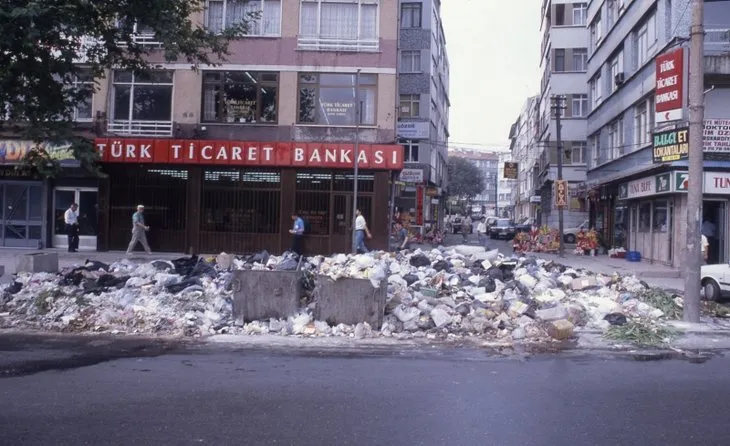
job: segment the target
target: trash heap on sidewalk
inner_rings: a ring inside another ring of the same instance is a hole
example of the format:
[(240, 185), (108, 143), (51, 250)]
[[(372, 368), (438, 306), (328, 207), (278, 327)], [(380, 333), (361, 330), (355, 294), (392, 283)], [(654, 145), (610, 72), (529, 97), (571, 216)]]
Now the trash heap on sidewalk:
[[(363, 255), (318, 256), (309, 258), (299, 266), (303, 271), (305, 296), (300, 312), (284, 320), (273, 319), (246, 323), (233, 317), (232, 270), (294, 270), (298, 261), (288, 256), (271, 256), (264, 252), (250, 256), (221, 255), (211, 260), (193, 257), (138, 264), (126, 259), (109, 265), (93, 261), (59, 274), (18, 274), (15, 281), (0, 287), (0, 327), (32, 328), (58, 331), (132, 333), (196, 336), (224, 333), (289, 335), (450, 339), (473, 337), (508, 342), (514, 340), (539, 341), (569, 339), (577, 326), (605, 330), (612, 325), (620, 325), (633, 318), (657, 320), (665, 316), (664, 311), (639, 299), (649, 286), (634, 277), (608, 276), (565, 267), (553, 262), (527, 257), (505, 258), (496, 251), (487, 251), (479, 247), (460, 246), (405, 253), (376, 252)], [(313, 319), (312, 288), (316, 274), (336, 280), (342, 277), (368, 279), (375, 288), (387, 280), (388, 297), (382, 327), (372, 327), (365, 323), (333, 326)]]

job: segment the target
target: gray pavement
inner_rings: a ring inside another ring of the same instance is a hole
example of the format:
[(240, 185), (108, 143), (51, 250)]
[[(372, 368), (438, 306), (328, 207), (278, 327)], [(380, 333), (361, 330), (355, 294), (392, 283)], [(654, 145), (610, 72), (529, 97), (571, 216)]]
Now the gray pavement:
[(1, 379), (0, 444), (15, 445), (185, 445), (189, 444), (384, 445), (592, 445), (652, 445), (727, 444), (727, 433), (721, 415), (730, 411), (730, 402), (720, 389), (730, 385), (730, 359), (719, 356), (697, 364), (686, 361), (635, 361), (606, 356), (541, 356), (504, 358), (473, 350), (402, 351), (350, 354), (291, 351), (281, 355), (262, 351), (205, 348), (180, 350), (162, 356), (124, 357), (64, 369)]

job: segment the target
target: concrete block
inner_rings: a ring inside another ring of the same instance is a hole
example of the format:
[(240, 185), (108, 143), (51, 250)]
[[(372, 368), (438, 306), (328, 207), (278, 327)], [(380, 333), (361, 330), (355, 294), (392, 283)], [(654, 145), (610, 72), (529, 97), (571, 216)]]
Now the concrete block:
[(20, 255), (17, 259), (16, 272), (21, 273), (19, 272), (35, 273), (40, 272), (57, 273), (59, 270), (59, 264), (58, 253), (49, 253), (39, 252)]
[(265, 320), (272, 318), (287, 318), (298, 313), (302, 294), (301, 271), (258, 271), (238, 270), (233, 272), (233, 279), (232, 283), (234, 292), (233, 305), (233, 311), (235, 319), (244, 321)]
[(314, 294), (316, 303), (315, 314), (315, 319), (325, 321), (331, 325), (344, 324), (357, 324), (361, 322), (366, 322), (374, 329), (379, 330), (383, 322), (387, 292), (387, 281), (383, 280), (378, 289), (374, 288), (369, 280), (362, 279), (344, 278), (334, 281), (325, 276), (316, 276), (315, 281), (316, 285)]
[(571, 290), (577, 291), (584, 290), (592, 287), (596, 287), (597, 285), (596, 279), (593, 277), (584, 277), (580, 278), (577, 278), (572, 281), (571, 286)]
[(561, 305), (556, 306), (551, 308), (536, 310), (536, 317), (541, 320), (549, 322), (568, 318), (568, 312), (565, 307)]
[(548, 329), (548, 333), (553, 339), (560, 340), (564, 340), (568, 339), (573, 336), (574, 325), (569, 321), (564, 319), (549, 323), (547, 329)]

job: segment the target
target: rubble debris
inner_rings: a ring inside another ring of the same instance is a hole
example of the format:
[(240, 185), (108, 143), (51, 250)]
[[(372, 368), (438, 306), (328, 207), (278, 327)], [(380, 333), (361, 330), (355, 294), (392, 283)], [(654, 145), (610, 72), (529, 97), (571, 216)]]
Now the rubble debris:
[[(314, 256), (301, 261), (290, 255), (274, 256), (265, 251), (247, 256), (236, 256), (224, 253), (209, 259), (194, 256), (139, 264), (126, 259), (110, 264), (92, 261), (58, 273), (20, 273), (13, 282), (0, 286), (0, 327), (34, 328), (59, 331), (133, 333), (199, 336), (221, 333), (268, 334), (303, 336), (350, 336), (358, 339), (376, 337), (443, 339), (463, 337), (483, 337), (502, 341), (547, 342), (571, 338), (576, 327), (603, 330), (623, 325), (634, 318), (657, 321), (676, 316), (680, 298), (651, 290), (635, 277), (597, 274), (530, 257), (506, 257), (473, 245), (431, 250), (395, 253), (375, 252), (359, 255)], [(232, 270), (288, 270), (302, 270), (304, 295), (300, 314), (286, 320), (270, 319), (245, 323), (233, 317)], [(382, 325), (374, 328), (366, 323), (336, 326), (312, 318), (316, 306), (314, 288), (317, 274), (331, 279), (350, 278), (369, 280), (374, 288), (387, 283), (387, 302)]]

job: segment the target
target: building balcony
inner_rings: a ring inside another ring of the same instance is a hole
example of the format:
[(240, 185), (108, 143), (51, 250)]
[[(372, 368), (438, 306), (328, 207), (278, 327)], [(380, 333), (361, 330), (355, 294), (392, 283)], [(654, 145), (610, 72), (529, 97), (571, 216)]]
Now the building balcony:
[(705, 46), (705, 56), (726, 56), (726, 60), (730, 51), (730, 28), (713, 28), (711, 29), (706, 29), (704, 44)]
[(153, 137), (171, 137), (173, 134), (173, 121), (150, 121), (128, 120), (110, 120), (107, 125), (107, 133), (111, 135), (128, 136)]
[(379, 39), (356, 39), (328, 38), (312, 36), (300, 36), (298, 38), (298, 49), (309, 51), (334, 51), (357, 52), (375, 52), (379, 51)]

